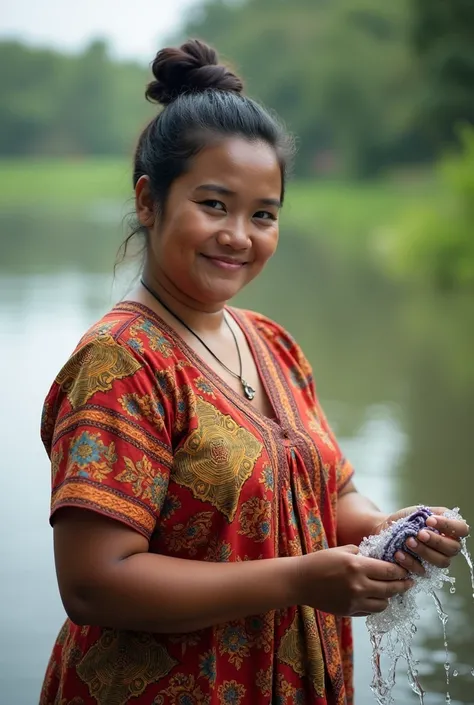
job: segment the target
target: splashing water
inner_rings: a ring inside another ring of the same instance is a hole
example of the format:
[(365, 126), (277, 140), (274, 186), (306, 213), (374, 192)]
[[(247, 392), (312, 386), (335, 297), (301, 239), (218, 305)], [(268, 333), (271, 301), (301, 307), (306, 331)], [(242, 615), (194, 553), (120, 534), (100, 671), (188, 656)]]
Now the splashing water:
[[(450, 594), (455, 592), (455, 578), (449, 575), (448, 569), (441, 569), (422, 561), (425, 572), (425, 576), (411, 575), (414, 585), (409, 591), (402, 595), (397, 595), (390, 599), (388, 606), (382, 613), (374, 613), (367, 617), (366, 622), (372, 647), (372, 660), (373, 676), (371, 688), (378, 705), (394, 705), (392, 691), (395, 684), (396, 667), (401, 658), (407, 663), (407, 675), (409, 684), (413, 692), (418, 695), (420, 704), (424, 705), (424, 691), (418, 678), (417, 662), (414, 658), (410, 647), (417, 630), (416, 622), (421, 618), (417, 606), (417, 598), (420, 593), (428, 594), (433, 601), (443, 629), (443, 640), (445, 652), (446, 694), (446, 703), (452, 703), (449, 691), (450, 679), (450, 667), (446, 625), (448, 617), (435, 591), (442, 589), (445, 583), (450, 583)], [(375, 536), (365, 537), (359, 547), (361, 555), (385, 560), (387, 545), (392, 544), (397, 532), (401, 532), (411, 518), (399, 520)], [(461, 553), (464, 557), (470, 572), (472, 592), (474, 599), (474, 575), (472, 559), (467, 548), (466, 538), (461, 541)], [(458, 508), (445, 512), (444, 516), (451, 519), (463, 520)], [(387, 674), (383, 675), (380, 658), (384, 655), (388, 657), (389, 665)], [(426, 508), (419, 507), (420, 512), (426, 512)], [(457, 676), (458, 672), (454, 671), (452, 676)], [(474, 667), (470, 672), (474, 677)]]

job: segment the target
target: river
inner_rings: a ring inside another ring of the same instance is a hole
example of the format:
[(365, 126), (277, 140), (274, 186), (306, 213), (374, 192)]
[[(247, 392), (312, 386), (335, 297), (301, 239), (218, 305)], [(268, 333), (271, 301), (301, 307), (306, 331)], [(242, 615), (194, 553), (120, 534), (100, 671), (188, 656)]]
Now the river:
[[(263, 275), (239, 296), (239, 304), (262, 311), (286, 326), (302, 345), (313, 366), (320, 398), (345, 452), (356, 466), (358, 487), (388, 511), (417, 503), (458, 506), (468, 521), (474, 522), (473, 424), (474, 414), (474, 300), (467, 297), (429, 293), (397, 286), (381, 276), (369, 262), (349, 263), (333, 256), (321, 240), (283, 232), (278, 252)], [(3, 363), (2, 472), (0, 627), (0, 705), (35, 705), (52, 643), (64, 616), (56, 584), (52, 548), (52, 532), (48, 524), (49, 464), (39, 438), (40, 411), (48, 386), (86, 328), (112, 305), (132, 275), (130, 265), (120, 271), (118, 283), (111, 280), (115, 253), (123, 233), (116, 211), (91, 209), (87, 217), (45, 212), (0, 213), (0, 339)], [(452, 703), (474, 704), (474, 679), (469, 672), (474, 663), (474, 608), (466, 566), (458, 559), (452, 572), (459, 579), (455, 596), (445, 589), (441, 597), (450, 617), (447, 625), (451, 662), (460, 674), (450, 679)], [(445, 704), (444, 653), (441, 626), (431, 605), (426, 605), (414, 643), (427, 705)], [(364, 621), (355, 619), (356, 705), (376, 703), (370, 692), (370, 652)], [(402, 666), (397, 679), (396, 702), (408, 705), (419, 701), (408, 689)]]

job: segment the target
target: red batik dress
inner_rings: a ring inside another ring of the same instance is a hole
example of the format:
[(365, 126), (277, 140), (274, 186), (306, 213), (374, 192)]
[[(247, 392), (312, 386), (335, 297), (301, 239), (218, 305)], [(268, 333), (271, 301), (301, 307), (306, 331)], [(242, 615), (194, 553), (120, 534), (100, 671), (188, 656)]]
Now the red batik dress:
[[(261, 415), (246, 398), (237, 394), (154, 312), (137, 303), (125, 302), (116, 306), (84, 336), (74, 354), (58, 375), (45, 402), (41, 434), (52, 465), (52, 517), (60, 507), (82, 507), (120, 521), (147, 537), (153, 553), (205, 561), (238, 561), (299, 555), (336, 546), (336, 514), (338, 493), (352, 476), (352, 467), (345, 461), (319, 406), (308, 363), (288, 332), (262, 315), (236, 309), (227, 309), (246, 335), (275, 414), (274, 420)], [(183, 635), (143, 633), (65, 623), (53, 648), (39, 705), (307, 705), (350, 705), (352, 701), (352, 641), (349, 621), (306, 607), (293, 607), (234, 621)]]

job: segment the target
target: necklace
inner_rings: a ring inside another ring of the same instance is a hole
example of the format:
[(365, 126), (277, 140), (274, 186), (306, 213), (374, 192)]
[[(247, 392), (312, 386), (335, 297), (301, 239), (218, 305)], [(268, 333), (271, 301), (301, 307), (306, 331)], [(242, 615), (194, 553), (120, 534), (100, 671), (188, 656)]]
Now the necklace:
[(223, 362), (218, 357), (201, 338), (194, 330), (163, 302), (156, 292), (149, 287), (141, 277), (140, 281), (143, 287), (157, 300), (159, 304), (190, 332), (223, 368), (224, 368), (234, 377), (240, 381), (244, 395), (250, 402), (254, 399), (256, 391), (245, 380), (242, 375), (242, 358), (237, 338), (224, 313), (224, 319), (226, 324), (230, 331), (235, 343), (239, 361), (239, 372), (238, 374), (232, 370)]

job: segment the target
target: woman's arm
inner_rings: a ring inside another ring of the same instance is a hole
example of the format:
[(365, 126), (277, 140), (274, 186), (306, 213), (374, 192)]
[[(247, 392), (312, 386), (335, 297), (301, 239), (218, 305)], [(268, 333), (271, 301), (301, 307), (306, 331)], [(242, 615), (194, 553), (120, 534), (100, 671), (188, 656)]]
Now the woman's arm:
[(353, 482), (352, 481), (347, 484), (339, 495), (337, 506), (337, 529), (338, 545), (352, 544), (359, 545), (363, 538), (372, 534), (376, 533), (377, 528), (381, 526), (387, 519), (388, 515), (381, 512), (374, 503), (363, 495), (359, 494)]
[(55, 515), (54, 528), (56, 565), (61, 596), (67, 613), (73, 622), (127, 630), (161, 633), (183, 633), (297, 604), (305, 604), (326, 612), (343, 615), (365, 614), (385, 610), (389, 596), (407, 591), (410, 585), (405, 570), (397, 566), (357, 555), (357, 549), (352, 546), (330, 549), (303, 556), (221, 563), (182, 559), (149, 553), (147, 540), (140, 534), (116, 521), (84, 509), (62, 508)]
[(220, 623), (290, 606), (296, 602), (293, 592), (297, 567), (294, 558), (221, 563), (182, 559), (149, 553), (147, 540), (140, 534), (116, 521), (83, 509), (66, 508), (58, 511), (54, 524), (54, 543), (57, 575), (61, 595), (66, 611), (74, 623), (108, 626), (113, 628), (166, 633), (182, 633), (196, 630)]

